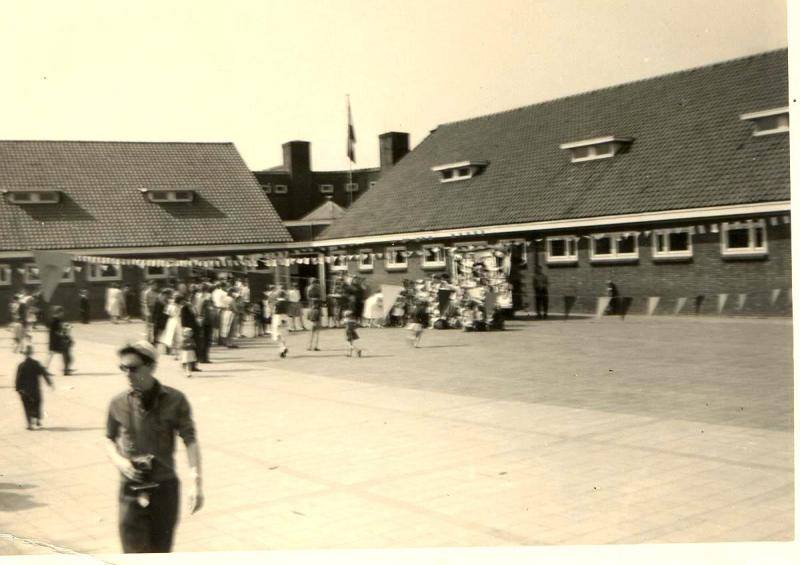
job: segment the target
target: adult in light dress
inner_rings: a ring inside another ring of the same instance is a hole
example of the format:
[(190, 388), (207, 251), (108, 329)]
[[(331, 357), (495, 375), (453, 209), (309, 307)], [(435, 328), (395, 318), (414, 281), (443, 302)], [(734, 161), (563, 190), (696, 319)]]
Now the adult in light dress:
[(124, 296), (121, 289), (117, 283), (112, 283), (106, 290), (105, 310), (111, 319), (112, 323), (116, 323), (123, 314), (124, 308)]
[(166, 325), (159, 338), (159, 342), (165, 346), (167, 353), (176, 353), (180, 349), (182, 333), (181, 317), (181, 313), (183, 305), (183, 296), (177, 293), (168, 303), (166, 309), (167, 320)]

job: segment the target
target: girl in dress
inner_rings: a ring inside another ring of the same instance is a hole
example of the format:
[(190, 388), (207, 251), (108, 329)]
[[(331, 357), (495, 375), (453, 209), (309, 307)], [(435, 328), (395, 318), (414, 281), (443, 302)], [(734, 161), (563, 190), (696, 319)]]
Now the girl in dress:
[(181, 356), (181, 362), (185, 372), (186, 377), (191, 377), (197, 361), (196, 349), (196, 345), (192, 329), (187, 327), (183, 329), (182, 335)]
[(181, 294), (175, 294), (166, 307), (167, 322), (164, 330), (159, 338), (159, 342), (163, 344), (165, 348), (165, 353), (168, 355), (172, 353), (177, 359), (182, 335), (181, 322), (181, 313), (183, 298)]
[(348, 310), (344, 312), (343, 322), (346, 332), (346, 340), (348, 344), (348, 357), (352, 357), (354, 350), (359, 358), (363, 354), (361, 349), (355, 346), (355, 340), (359, 339), (356, 329), (358, 325), (357, 321), (353, 315), (352, 311)]
[(311, 324), (311, 333), (308, 350), (319, 351), (319, 336), (322, 325), (321, 305), (318, 300), (313, 300), (311, 303), (308, 315), (308, 319)]

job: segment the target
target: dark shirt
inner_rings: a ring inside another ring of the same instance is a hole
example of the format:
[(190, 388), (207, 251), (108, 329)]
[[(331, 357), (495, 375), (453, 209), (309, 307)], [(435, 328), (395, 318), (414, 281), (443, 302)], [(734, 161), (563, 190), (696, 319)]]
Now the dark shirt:
[(176, 478), (174, 458), (176, 433), (188, 445), (196, 441), (196, 434), (190, 406), (184, 394), (177, 390), (156, 381), (156, 385), (141, 395), (132, 391), (126, 391), (116, 396), (110, 403), (107, 420), (106, 437), (116, 442), (118, 452), (128, 458), (136, 455), (153, 454), (155, 457), (150, 478), (157, 482)]
[(320, 300), (321, 296), (321, 289), (319, 285), (315, 283), (309, 285), (306, 291), (307, 295), (307, 299), (310, 301), (316, 300)]
[(49, 328), (49, 351), (60, 351), (63, 349), (62, 330), (62, 320), (59, 318), (53, 318), (50, 323)]
[(549, 282), (547, 275), (543, 274), (535, 274), (533, 277), (533, 283), (534, 289), (539, 290), (547, 290)]
[(47, 382), (52, 385), (48, 372), (39, 362), (31, 357), (28, 357), (18, 366), (16, 375), (15, 388), (18, 392), (35, 398), (41, 395), (39, 376), (44, 377)]

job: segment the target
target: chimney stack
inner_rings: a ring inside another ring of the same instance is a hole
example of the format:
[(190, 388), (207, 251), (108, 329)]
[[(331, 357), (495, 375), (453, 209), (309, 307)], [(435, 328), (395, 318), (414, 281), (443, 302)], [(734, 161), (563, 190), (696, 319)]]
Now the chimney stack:
[(311, 170), (310, 155), (310, 143), (306, 141), (290, 141), (282, 145), (283, 151), (283, 162), (284, 166), (289, 172), (293, 178), (298, 175), (305, 175), (309, 174)]
[(380, 157), (380, 166), (381, 170), (386, 170), (392, 167), (404, 157), (409, 151), (409, 134), (401, 132), (389, 132), (379, 135)]

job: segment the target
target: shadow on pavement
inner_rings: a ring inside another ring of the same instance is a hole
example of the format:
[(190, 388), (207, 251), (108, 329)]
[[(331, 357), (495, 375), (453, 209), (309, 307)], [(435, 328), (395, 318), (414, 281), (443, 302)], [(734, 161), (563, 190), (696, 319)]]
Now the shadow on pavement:
[(35, 487), (37, 485), (26, 484), (4, 483), (0, 483), (0, 512), (4, 512), (24, 510), (46, 506), (35, 501), (31, 495), (17, 491), (27, 490)]

